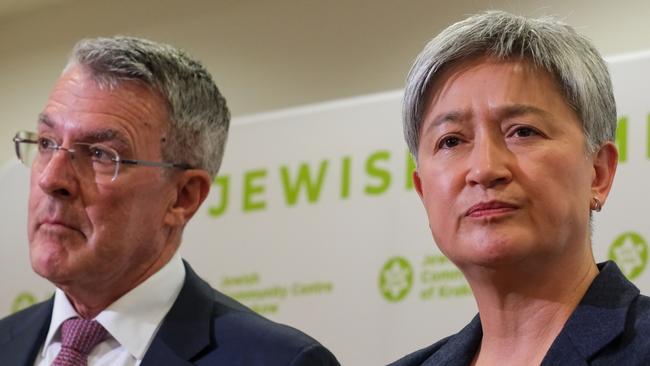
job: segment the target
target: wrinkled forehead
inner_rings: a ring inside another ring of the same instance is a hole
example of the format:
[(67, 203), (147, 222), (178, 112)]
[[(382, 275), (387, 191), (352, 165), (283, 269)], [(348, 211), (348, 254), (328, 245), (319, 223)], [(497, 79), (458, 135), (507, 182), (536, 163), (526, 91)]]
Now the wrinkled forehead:
[(114, 140), (129, 144), (150, 142), (149, 135), (158, 138), (166, 133), (168, 126), (168, 115), (164, 100), (141, 83), (125, 81), (115, 86), (109, 88), (102, 86), (83, 67), (78, 66), (68, 68), (57, 81), (43, 110), (39, 116), (38, 123), (39, 132), (45, 130), (58, 134), (61, 139), (68, 138), (74, 140)]
[[(444, 65), (429, 77), (427, 83), (424, 88), (424, 93), (421, 102), (419, 123), (421, 127), (424, 122), (425, 117), (431, 110), (440, 94), (452, 86), (461, 79), (466, 84), (469, 79), (465, 77), (468, 71), (490, 66), (491, 65), (508, 65), (511, 71), (511, 75), (516, 75), (530, 81), (538, 86), (543, 85), (545, 88), (544, 92), (548, 92), (557, 93), (566, 104), (571, 108), (575, 110), (568, 99), (556, 74), (551, 72), (545, 68), (536, 64), (528, 58), (524, 57), (511, 58), (499, 58), (487, 55), (481, 55), (474, 57), (461, 59)], [(469, 82), (475, 83), (488, 82), (487, 80), (477, 80), (475, 79)], [(544, 83), (539, 83), (542, 79)]]
[(478, 123), (488, 121), (490, 126), (498, 126), (505, 122), (515, 119), (523, 119), (547, 125), (552, 124), (556, 127), (564, 129), (569, 121), (575, 122), (575, 127), (580, 127), (579, 117), (569, 106), (552, 76), (544, 70), (530, 63), (516, 60), (478, 59), (449, 68), (436, 82), (430, 91), (427, 100), (428, 104), (422, 119), (420, 137), (435, 130), (443, 130), (448, 126), (474, 126)]

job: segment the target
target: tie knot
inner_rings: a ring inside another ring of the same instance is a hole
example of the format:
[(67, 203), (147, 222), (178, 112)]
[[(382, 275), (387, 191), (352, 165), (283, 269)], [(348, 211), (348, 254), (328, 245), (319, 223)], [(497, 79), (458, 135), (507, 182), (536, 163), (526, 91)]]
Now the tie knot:
[(87, 356), (95, 346), (105, 339), (107, 332), (101, 324), (94, 320), (88, 320), (77, 318), (72, 318), (63, 322), (61, 329), (62, 347), (70, 348), (82, 354)]

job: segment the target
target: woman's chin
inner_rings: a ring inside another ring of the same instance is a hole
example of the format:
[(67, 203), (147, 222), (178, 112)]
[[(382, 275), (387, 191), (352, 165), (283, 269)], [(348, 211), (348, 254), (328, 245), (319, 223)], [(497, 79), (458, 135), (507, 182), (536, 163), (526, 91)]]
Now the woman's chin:
[(537, 257), (539, 253), (535, 246), (523, 244), (526, 241), (516, 240), (509, 238), (500, 238), (498, 239), (489, 237), (466, 244), (466, 249), (462, 251), (462, 256), (459, 256), (456, 261), (452, 259), (461, 268), (469, 265), (495, 269), (505, 269), (520, 265), (525, 262), (530, 258)]

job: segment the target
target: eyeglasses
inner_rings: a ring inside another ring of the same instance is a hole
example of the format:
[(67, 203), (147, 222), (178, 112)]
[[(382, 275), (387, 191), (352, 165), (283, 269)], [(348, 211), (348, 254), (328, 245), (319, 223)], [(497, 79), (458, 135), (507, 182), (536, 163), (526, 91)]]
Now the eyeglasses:
[(114, 149), (99, 143), (91, 143), (77, 142), (66, 148), (61, 146), (54, 140), (39, 136), (34, 132), (22, 131), (17, 133), (13, 139), (17, 156), (20, 161), (27, 166), (34, 166), (38, 171), (42, 171), (50, 161), (56, 151), (66, 151), (70, 156), (70, 160), (75, 171), (81, 179), (87, 180), (92, 179), (97, 183), (104, 184), (112, 182), (117, 178), (121, 165), (135, 165), (151, 167), (186, 169), (193, 168), (188, 164), (183, 164), (126, 159), (122, 159)]

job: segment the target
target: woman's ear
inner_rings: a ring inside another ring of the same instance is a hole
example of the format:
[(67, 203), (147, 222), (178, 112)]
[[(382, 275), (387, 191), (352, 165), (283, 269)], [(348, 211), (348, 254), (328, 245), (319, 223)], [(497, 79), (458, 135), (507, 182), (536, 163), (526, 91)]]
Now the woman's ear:
[(607, 142), (599, 148), (599, 150), (594, 153), (593, 158), (593, 162), (594, 174), (591, 187), (593, 196), (597, 198), (603, 204), (604, 204), (612, 186), (618, 162), (618, 150), (612, 142)]
[(169, 208), (165, 219), (165, 223), (173, 227), (183, 227), (194, 215), (208, 195), (211, 183), (211, 179), (205, 170), (197, 169), (189, 169), (180, 173), (176, 186), (176, 199)]
[(412, 176), (414, 187), (421, 199), (423, 198), (422, 183), (418, 173), (416, 168), (416, 170), (413, 171)]

